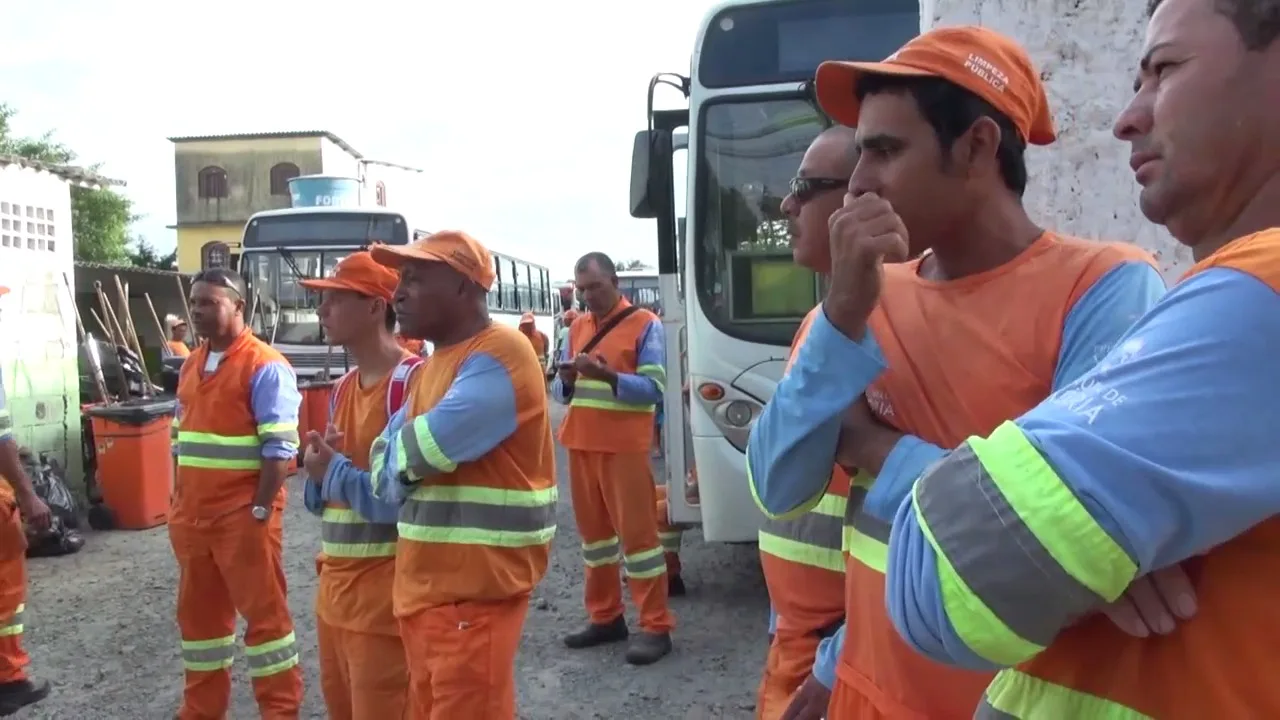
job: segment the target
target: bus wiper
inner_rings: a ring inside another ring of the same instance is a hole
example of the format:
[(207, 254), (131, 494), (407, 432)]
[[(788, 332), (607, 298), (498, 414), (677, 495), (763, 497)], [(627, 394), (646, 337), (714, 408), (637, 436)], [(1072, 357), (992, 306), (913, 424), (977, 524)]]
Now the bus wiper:
[(283, 248), (279, 248), (280, 255), (284, 259), (295, 278), (300, 280), (305, 279), (299, 269), (290, 250)]

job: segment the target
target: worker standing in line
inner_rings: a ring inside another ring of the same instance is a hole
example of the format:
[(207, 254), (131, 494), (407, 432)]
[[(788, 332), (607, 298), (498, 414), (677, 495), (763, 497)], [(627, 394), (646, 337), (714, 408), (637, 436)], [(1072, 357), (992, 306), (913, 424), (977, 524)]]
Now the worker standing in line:
[[(47, 697), (50, 692), (49, 682), (32, 679), (26, 669), (30, 661), (23, 644), (26, 591), (26, 563), (27, 535), (24, 523), (36, 532), (47, 529), (51, 520), (50, 509), (36, 493), (19, 457), (19, 449), (13, 434), (13, 422), (1, 374), (0, 376), (0, 716), (8, 716)], [(0, 287), (0, 298), (9, 292), (8, 287)]]
[(322, 552), (318, 558), (319, 585), (316, 603), (321, 685), (329, 716), (332, 720), (398, 719), (406, 716), (409, 679), (405, 653), (392, 603), (399, 505), (380, 502), (370, 494), (369, 448), (390, 417), (403, 406), (411, 376), (424, 360), (399, 346), (394, 336), (397, 318), (391, 305), (399, 274), (373, 260), (369, 252), (356, 252), (341, 260), (329, 278), (302, 281), (303, 286), (323, 293), (318, 312), (328, 340), (349, 352), (356, 367), (337, 381), (331, 396), (329, 434), (342, 433), (342, 454), (322, 454), (318, 435), (304, 439), (305, 501), (308, 509), (321, 517)]
[[(1049, 145), (1056, 137), (1044, 86), (1025, 51), (1009, 38), (987, 29), (968, 26), (936, 29), (915, 37), (883, 64), (822, 63), (816, 75), (817, 100), (832, 120), (857, 130), (858, 159), (841, 206), (830, 218), (831, 285), (790, 370), (753, 429), (747, 453), (754, 489), (763, 509), (774, 517), (813, 507), (825, 494), (833, 461), (875, 479), (859, 502), (847, 504), (843, 545), (846, 552), (846, 620), (783, 715), (786, 720), (969, 717), (992, 675), (938, 666), (905, 645), (895, 632), (883, 602), (889, 521), (916, 475), (968, 435), (987, 432), (1080, 378), (1166, 289), (1151, 257), (1134, 245), (1079, 240), (1040, 228), (1021, 204), (1027, 181), (1026, 144)], [(868, 248), (880, 249), (871, 273), (858, 264)]]
[(165, 325), (169, 335), (165, 343), (165, 354), (171, 357), (186, 357), (190, 355), (190, 350), (186, 342), (188, 329), (186, 322), (171, 313), (165, 316)]
[(658, 500), (649, 459), (654, 408), (665, 387), (665, 338), (662, 323), (651, 313), (634, 306), (619, 293), (615, 265), (606, 254), (595, 252), (582, 257), (575, 266), (575, 285), (584, 295), (589, 312), (574, 321), (552, 391), (557, 400), (570, 405), (558, 435), (569, 456), (572, 499), (577, 526), (581, 535), (586, 579), (584, 593), (589, 622), (584, 630), (565, 636), (566, 645), (575, 650), (628, 639), (618, 565), (621, 561), (633, 599), (639, 610), (641, 633), (631, 638), (625, 657), (631, 665), (651, 665), (670, 652), (674, 618), (668, 606), (669, 587), (665, 559), (653, 510)]
[[(795, 693), (812, 672), (816, 655), (832, 653), (835, 635), (845, 619), (842, 525), (850, 483), (849, 475), (833, 463), (829, 483), (821, 500), (812, 510), (791, 517), (767, 519), (758, 536), (761, 564), (770, 598), (770, 646), (757, 697), (756, 720), (779, 720)], [(837, 125), (824, 130), (810, 145), (780, 207), (788, 217), (793, 257), (797, 264), (829, 278), (831, 270), (828, 219), (840, 206), (858, 157), (855, 130)], [(787, 364), (790, 368), (820, 306), (806, 316), (792, 344)]]
[[(557, 492), (545, 380), (528, 340), (515, 329), (490, 321), (485, 298), (495, 278), (491, 253), (476, 240), (461, 232), (444, 230), (407, 246), (376, 246), (371, 250), (376, 261), (401, 271), (394, 306), (404, 334), (434, 343), (432, 359), (415, 373), (404, 408), (394, 415), (371, 449), (371, 487), (375, 498), (401, 505), (393, 601), (405, 646), (410, 674), (410, 716), (420, 720), (512, 720), (515, 716), (515, 661), (531, 593), (545, 574), (555, 527)], [(332, 453), (330, 441), (316, 443), (321, 453)]]
[[(1135, 83), (1135, 95), (1116, 121), (1114, 134), (1128, 143), (1143, 214), (1191, 249), (1196, 263), (1096, 367), (1071, 387), (983, 436), (970, 437), (918, 479), (894, 518), (888, 556), (887, 600), (896, 628), (913, 648), (938, 662), (985, 669), (1018, 665), (997, 675), (977, 711), (976, 718), (1280, 718), (1280, 696), (1273, 683), (1280, 623), (1274, 604), (1280, 589), (1280, 462), (1274, 431), (1280, 424), (1280, 379), (1274, 355), (1280, 330), (1280, 152), (1274, 129), (1280, 110), (1280, 26), (1275, 3), (1256, 0), (1155, 0)], [(1154, 578), (1183, 563), (1195, 581), (1171, 596), (1170, 610), (1196, 617), (1165, 637), (1146, 641), (1126, 635), (1094, 613), (1140, 578)]]
[(557, 333), (557, 335), (553, 357), (560, 358), (563, 354), (563, 349), (569, 340), (570, 328), (579, 315), (574, 309), (568, 309), (563, 312), (561, 326)]
[(199, 335), (206, 339), (184, 363), (179, 380), (174, 449), (177, 469), (169, 532), (179, 569), (177, 614), (186, 679), (179, 720), (201, 720), (226, 717), (229, 701), (237, 612), (246, 619), (245, 656), (261, 716), (269, 720), (296, 719), (302, 698), (302, 682), (296, 638), (287, 603), (286, 579), (282, 563), (282, 515), (289, 461), (297, 454), (300, 397), (295, 376), (286, 359), (252, 333), (244, 320), (246, 289), (242, 277), (233, 271), (219, 268), (197, 273), (190, 292), (191, 318)]
[(536, 328), (534, 316), (532, 312), (523, 314), (519, 322), (519, 329), (529, 340), (539, 360), (545, 377), (548, 359), (548, 353), (550, 349), (548, 337)]

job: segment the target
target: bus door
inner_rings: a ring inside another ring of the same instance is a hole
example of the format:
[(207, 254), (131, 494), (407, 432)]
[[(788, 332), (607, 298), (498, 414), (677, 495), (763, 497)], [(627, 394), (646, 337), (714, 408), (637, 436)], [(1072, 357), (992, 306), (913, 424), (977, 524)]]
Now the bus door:
[(688, 381), (684, 246), (684, 217), (686, 178), (688, 159), (688, 110), (655, 110), (652, 115), (652, 129), (637, 134), (634, 146), (631, 185), (631, 213), (633, 217), (657, 221), (659, 296), (667, 343), (665, 407), (663, 442), (665, 453), (663, 474), (668, 496), (668, 511), (672, 523), (700, 524), (701, 514), (698, 506), (694, 471), (689, 400), (683, 391)]

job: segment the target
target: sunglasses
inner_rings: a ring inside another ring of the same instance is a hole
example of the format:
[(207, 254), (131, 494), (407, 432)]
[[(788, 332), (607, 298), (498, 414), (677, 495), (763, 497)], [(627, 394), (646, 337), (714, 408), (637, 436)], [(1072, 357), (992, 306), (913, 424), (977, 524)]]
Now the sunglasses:
[(216, 273), (212, 273), (207, 276), (200, 274), (195, 277), (192, 282), (203, 282), (232, 291), (238, 297), (243, 298), (245, 293), (229, 278), (224, 275)]
[(825, 192), (838, 189), (847, 189), (849, 183), (848, 179), (812, 177), (795, 177), (790, 180), (789, 185), (790, 194), (801, 204), (809, 201), (819, 194)]

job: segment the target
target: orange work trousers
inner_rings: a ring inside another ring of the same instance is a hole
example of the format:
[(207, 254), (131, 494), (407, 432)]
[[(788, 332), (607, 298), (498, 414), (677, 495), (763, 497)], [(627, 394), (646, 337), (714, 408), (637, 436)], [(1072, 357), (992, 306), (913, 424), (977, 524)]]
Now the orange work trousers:
[(816, 654), (821, 640), (816, 633), (780, 627), (775, 633), (768, 652), (762, 680), (758, 690), (756, 719), (761, 720), (778, 720), (788, 707), (795, 693), (812, 672)]
[(667, 568), (654, 511), (657, 505), (657, 494), (647, 453), (609, 453), (569, 450), (572, 503), (576, 522), (581, 536), (585, 571), (585, 604), (592, 624), (609, 624), (624, 614), (619, 563), (625, 570), (632, 599), (638, 608), (640, 627), (647, 632), (661, 634), (670, 632), (674, 625), (674, 618), (668, 607)]
[(25, 679), (29, 658), (23, 646), (23, 617), (26, 589), (26, 570), (25, 555), (27, 544), (25, 531), (18, 508), (11, 499), (0, 498), (0, 683), (20, 681)]
[(410, 674), (409, 717), (415, 720), (515, 720), (515, 662), (530, 599), (524, 595), (502, 601), (471, 601), (433, 607), (399, 620)]
[(656, 505), (656, 519), (660, 541), (664, 551), (665, 562), (668, 574), (672, 576), (679, 575), (682, 569), (679, 553), (682, 539), (682, 530), (670, 524), (667, 497), (667, 486), (659, 485), (655, 488), (657, 500)]
[(247, 507), (221, 518), (169, 525), (170, 540), (179, 566), (177, 617), (182, 640), (185, 684), (179, 720), (219, 720), (227, 716), (231, 683), (230, 669), (235, 653), (235, 625), (237, 612), (246, 619), (245, 656), (260, 714), (264, 720), (297, 720), (303, 694), (297, 644), (287, 602), (286, 579), (282, 564), (282, 518), (278, 510), (265, 522), (254, 520)]
[(349, 630), (337, 627), (317, 619), (321, 687), (330, 720), (399, 720), (410, 717), (406, 714), (409, 683), (408, 669), (403, 642), (399, 636)]

